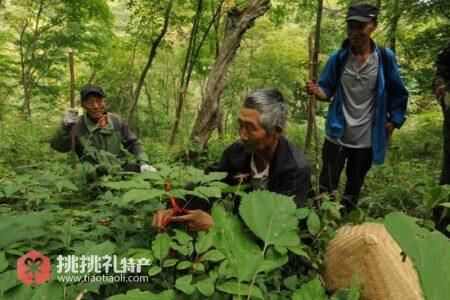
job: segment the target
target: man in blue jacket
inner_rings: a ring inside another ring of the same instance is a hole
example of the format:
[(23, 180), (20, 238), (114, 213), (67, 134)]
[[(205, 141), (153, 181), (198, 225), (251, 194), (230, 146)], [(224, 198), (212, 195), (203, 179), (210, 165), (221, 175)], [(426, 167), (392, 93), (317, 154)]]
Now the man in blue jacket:
[(323, 164), (320, 176), (320, 184), (323, 192), (329, 192), (337, 189), (340, 175), (346, 162), (346, 172), (347, 178), (343, 203), (349, 211), (356, 207), (360, 191), (367, 173), (373, 164), (383, 164), (388, 143), (394, 128), (400, 128), (404, 122), (408, 97), (408, 93), (401, 79), (395, 56), (391, 50), (380, 47), (371, 39), (371, 35), (377, 26), (377, 8), (369, 3), (357, 3), (349, 7), (346, 19), (348, 39), (344, 41), (341, 49), (330, 56), (321, 76), (318, 85), (315, 80), (307, 81), (307, 92), (315, 94), (319, 100), (327, 100), (333, 97), (329, 107), (326, 123), (326, 137), (322, 150), (322, 160)]

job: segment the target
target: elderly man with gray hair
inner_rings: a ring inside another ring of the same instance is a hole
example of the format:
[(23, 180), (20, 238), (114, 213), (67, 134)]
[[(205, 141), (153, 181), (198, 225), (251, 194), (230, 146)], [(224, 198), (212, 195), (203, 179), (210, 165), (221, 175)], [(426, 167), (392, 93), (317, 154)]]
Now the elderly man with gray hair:
[[(280, 91), (273, 88), (256, 90), (246, 98), (240, 111), (238, 119), (238, 130), (240, 141), (233, 143), (223, 153), (220, 161), (205, 171), (212, 172), (228, 172), (224, 182), (230, 185), (235, 185), (240, 182), (252, 184), (253, 189), (267, 190), (285, 195), (292, 196), (298, 207), (304, 204), (311, 186), (311, 166), (305, 154), (296, 146), (282, 135), (286, 121), (288, 105)], [(154, 215), (152, 225), (160, 228), (167, 220), (171, 222), (184, 222), (192, 231), (209, 230), (213, 225), (212, 218), (207, 212), (210, 208), (205, 201), (190, 201), (187, 214), (183, 216), (172, 217), (172, 211), (168, 209), (159, 211)], [(235, 203), (235, 212), (239, 204)]]

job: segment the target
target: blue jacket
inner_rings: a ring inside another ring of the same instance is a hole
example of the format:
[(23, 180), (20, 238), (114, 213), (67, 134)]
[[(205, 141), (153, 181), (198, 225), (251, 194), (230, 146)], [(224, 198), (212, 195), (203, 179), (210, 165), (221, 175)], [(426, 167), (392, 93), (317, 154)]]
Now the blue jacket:
[[(376, 87), (375, 113), (372, 128), (372, 140), (373, 164), (383, 164), (387, 148), (385, 127), (388, 120), (392, 122), (396, 128), (400, 128), (404, 124), (407, 105), (408, 93), (400, 76), (398, 65), (394, 53), (389, 49), (385, 50), (387, 61), (386, 65), (390, 68), (386, 72), (388, 78), (384, 78), (384, 73), (382, 59), (382, 52), (381, 48), (375, 47), (378, 54), (379, 63), (378, 77)], [(348, 41), (343, 43), (343, 48), (330, 56), (322, 73), (319, 82), (319, 86), (327, 96), (328, 99), (334, 96), (331, 102), (328, 111), (326, 122), (326, 134), (331, 137), (338, 139), (345, 133), (345, 121), (343, 113), (343, 95), (342, 86), (339, 79), (340, 73), (345, 66), (349, 55), (350, 47)]]

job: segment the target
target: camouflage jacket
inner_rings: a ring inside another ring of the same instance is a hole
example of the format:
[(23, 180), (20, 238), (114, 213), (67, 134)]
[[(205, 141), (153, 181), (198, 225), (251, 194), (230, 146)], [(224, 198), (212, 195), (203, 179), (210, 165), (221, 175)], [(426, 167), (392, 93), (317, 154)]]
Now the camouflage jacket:
[(436, 70), (435, 77), (433, 83), (433, 88), (435, 88), (440, 85), (445, 84), (447, 84), (447, 89), (449, 89), (450, 71), (450, 40), (449, 40), (440, 52), (437, 54), (435, 62), (436, 66)]
[[(137, 138), (117, 114), (107, 112), (107, 123), (105, 127), (100, 128), (87, 117), (86, 113), (78, 118), (75, 124), (75, 135), (76, 139), (75, 146), (75, 150), (78, 157), (81, 161), (87, 161), (94, 164), (107, 163), (114, 163), (125, 164), (127, 156), (124, 150), (127, 150), (134, 155), (139, 165), (148, 163), (148, 157), (143, 151), (138, 142)], [(63, 123), (57, 130), (53, 136), (51, 142), (51, 147), (60, 152), (69, 152), (71, 149), (71, 139), (70, 126), (66, 127)]]

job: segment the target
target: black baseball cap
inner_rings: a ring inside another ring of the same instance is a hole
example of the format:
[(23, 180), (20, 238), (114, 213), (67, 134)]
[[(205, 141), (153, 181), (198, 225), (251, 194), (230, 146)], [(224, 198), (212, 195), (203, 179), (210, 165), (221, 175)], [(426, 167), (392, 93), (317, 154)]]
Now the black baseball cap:
[(347, 13), (346, 22), (353, 20), (366, 23), (369, 22), (377, 17), (378, 13), (378, 9), (373, 5), (369, 3), (361, 2), (360, 3), (356, 3), (350, 6)]
[(80, 93), (81, 97), (81, 101), (83, 101), (89, 94), (93, 93), (98, 95), (104, 98), (106, 97), (104, 92), (102, 88), (98, 86), (88, 86), (84, 88), (83, 88)]

